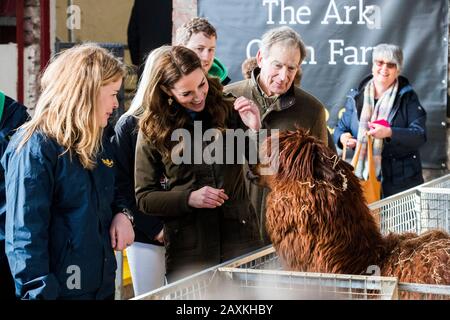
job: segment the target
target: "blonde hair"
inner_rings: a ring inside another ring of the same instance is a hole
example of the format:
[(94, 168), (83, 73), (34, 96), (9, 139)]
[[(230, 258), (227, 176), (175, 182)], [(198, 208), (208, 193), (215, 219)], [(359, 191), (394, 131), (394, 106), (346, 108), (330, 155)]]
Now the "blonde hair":
[(146, 60), (144, 69), (140, 79), (137, 91), (133, 99), (129, 108), (123, 116), (131, 115), (137, 118), (141, 117), (144, 111), (143, 107), (144, 97), (152, 96), (151, 88), (148, 84), (152, 81), (152, 77), (156, 74), (155, 63), (156, 61), (160, 60), (163, 55), (171, 49), (171, 46), (165, 45), (151, 51)]
[(86, 43), (66, 50), (56, 56), (46, 69), (41, 80), (41, 94), (37, 102), (35, 114), (32, 120), (22, 126), (24, 132), (18, 150), (27, 142), (35, 131), (40, 131), (52, 138), (65, 149), (64, 153), (69, 152), (71, 156), (76, 153), (84, 169), (94, 169), (96, 162), (96, 157), (102, 146), (101, 142), (103, 130), (96, 116), (97, 101), (101, 87), (117, 81), (126, 75), (126, 70), (124, 64), (105, 49), (90, 43)]

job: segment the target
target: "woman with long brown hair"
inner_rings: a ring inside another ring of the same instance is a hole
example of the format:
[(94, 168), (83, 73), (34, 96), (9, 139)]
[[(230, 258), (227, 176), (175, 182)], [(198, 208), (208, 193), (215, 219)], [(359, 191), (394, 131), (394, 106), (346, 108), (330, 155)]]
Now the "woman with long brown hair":
[[(164, 222), (164, 239), (166, 250), (166, 264), (168, 281), (172, 281), (186, 275), (258, 248), (261, 244), (255, 231), (258, 227), (255, 213), (248, 200), (242, 174), (242, 164), (229, 154), (234, 150), (227, 149), (220, 139), (238, 128), (258, 131), (261, 125), (258, 107), (251, 100), (224, 95), (219, 80), (206, 76), (198, 56), (190, 49), (180, 46), (159, 48), (161, 54), (153, 61), (154, 66), (148, 70), (147, 81), (141, 81), (140, 87), (144, 86), (142, 102), (143, 114), (139, 123), (140, 129), (137, 139), (135, 173), (136, 196), (139, 209), (145, 213), (161, 217)], [(160, 186), (160, 179), (163, 174), (169, 179), (165, 190)], [(208, 156), (211, 146), (205, 147), (207, 140), (214, 141), (214, 151)]]

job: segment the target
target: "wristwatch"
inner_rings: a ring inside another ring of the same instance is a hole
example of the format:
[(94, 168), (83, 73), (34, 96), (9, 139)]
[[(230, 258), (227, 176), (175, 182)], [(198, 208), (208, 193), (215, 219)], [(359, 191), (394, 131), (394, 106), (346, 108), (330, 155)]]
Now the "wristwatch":
[(133, 227), (135, 226), (134, 221), (134, 217), (131, 211), (127, 208), (123, 208), (121, 212), (123, 214), (129, 219)]

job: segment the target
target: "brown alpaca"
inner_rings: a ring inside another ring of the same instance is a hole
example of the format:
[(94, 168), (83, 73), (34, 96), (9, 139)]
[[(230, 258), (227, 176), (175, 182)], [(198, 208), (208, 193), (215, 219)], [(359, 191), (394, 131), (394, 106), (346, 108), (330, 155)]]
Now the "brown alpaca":
[[(278, 135), (279, 148), (279, 153), (270, 155), (270, 162), (278, 161), (279, 169), (274, 175), (259, 176), (259, 183), (268, 187), (270, 192), (267, 198), (266, 228), (278, 255), (287, 269), (296, 271), (353, 274), (365, 274), (370, 266), (378, 266), (383, 276), (395, 276), (402, 282), (450, 285), (450, 237), (447, 233), (439, 231), (430, 231), (419, 236), (415, 234), (393, 234), (383, 237), (364, 199), (358, 178), (353, 174), (352, 166), (341, 160), (319, 140), (299, 128), (296, 132), (283, 132)], [(262, 169), (256, 167), (256, 175)]]

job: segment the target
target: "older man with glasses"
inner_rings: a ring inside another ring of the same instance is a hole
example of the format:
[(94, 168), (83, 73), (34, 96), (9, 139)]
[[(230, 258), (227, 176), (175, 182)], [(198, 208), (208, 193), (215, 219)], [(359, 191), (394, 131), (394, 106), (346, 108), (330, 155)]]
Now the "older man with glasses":
[[(324, 106), (319, 100), (307, 92), (294, 85), (294, 80), (302, 62), (306, 56), (306, 48), (298, 33), (289, 27), (284, 26), (267, 31), (262, 38), (262, 45), (256, 56), (258, 66), (252, 71), (251, 78), (226, 86), (225, 91), (237, 96), (243, 96), (256, 102), (260, 107), (262, 127), (266, 129), (295, 130), (297, 126), (304, 128), (327, 144), (329, 140), (326, 124), (326, 115)], [(260, 221), (260, 235), (266, 243), (270, 243), (265, 230), (265, 201), (268, 190), (246, 182), (252, 203), (258, 213)]]

